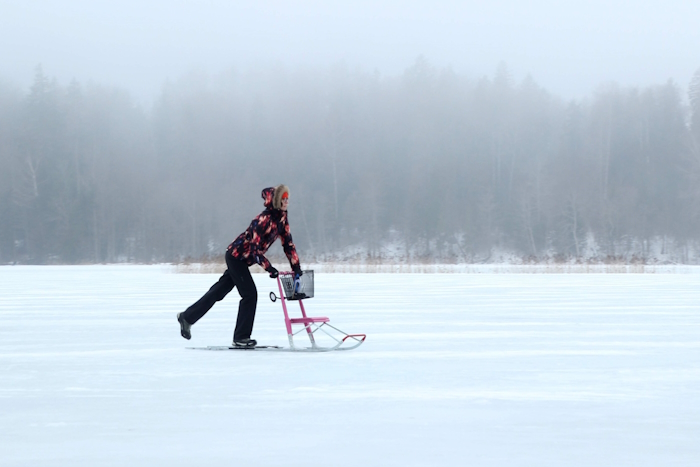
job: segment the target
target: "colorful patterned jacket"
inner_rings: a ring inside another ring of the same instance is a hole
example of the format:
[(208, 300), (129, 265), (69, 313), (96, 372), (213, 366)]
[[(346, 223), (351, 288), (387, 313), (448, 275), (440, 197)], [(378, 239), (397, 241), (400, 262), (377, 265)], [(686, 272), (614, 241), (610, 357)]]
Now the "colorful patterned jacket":
[(247, 230), (240, 235), (228, 246), (227, 251), (232, 257), (246, 262), (249, 266), (256, 263), (269, 272), (272, 266), (264, 254), (279, 236), (281, 239), (283, 248), (293, 270), (298, 272), (300, 268), (300, 261), (293, 242), (287, 217), (287, 212), (280, 209), (273, 208), (273, 202), (274, 188), (270, 187), (262, 190), (262, 196), (266, 209), (252, 221)]

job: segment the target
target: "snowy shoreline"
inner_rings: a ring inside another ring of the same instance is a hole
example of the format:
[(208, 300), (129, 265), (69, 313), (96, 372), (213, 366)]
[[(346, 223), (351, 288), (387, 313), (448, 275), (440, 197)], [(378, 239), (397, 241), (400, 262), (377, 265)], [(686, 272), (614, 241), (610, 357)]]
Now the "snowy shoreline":
[[(309, 263), (302, 266), (306, 269), (313, 270), (318, 273), (401, 274), (700, 274), (700, 266), (688, 265), (654, 265), (632, 264), (479, 264), (364, 264), (342, 263)], [(225, 265), (216, 263), (170, 264), (174, 273), (195, 274), (213, 274), (225, 270)], [(283, 263), (273, 263), (280, 270), (286, 270), (290, 267)], [(261, 267), (254, 266), (251, 271), (255, 273), (264, 273)]]

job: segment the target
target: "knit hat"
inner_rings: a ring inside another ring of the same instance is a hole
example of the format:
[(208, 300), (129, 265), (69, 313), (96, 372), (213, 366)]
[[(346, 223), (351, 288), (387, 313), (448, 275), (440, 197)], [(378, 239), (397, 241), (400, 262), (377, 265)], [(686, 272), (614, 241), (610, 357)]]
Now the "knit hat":
[(285, 185), (281, 184), (274, 188), (273, 209), (281, 209), (282, 205), (282, 198), (288, 198), (289, 194), (289, 188)]

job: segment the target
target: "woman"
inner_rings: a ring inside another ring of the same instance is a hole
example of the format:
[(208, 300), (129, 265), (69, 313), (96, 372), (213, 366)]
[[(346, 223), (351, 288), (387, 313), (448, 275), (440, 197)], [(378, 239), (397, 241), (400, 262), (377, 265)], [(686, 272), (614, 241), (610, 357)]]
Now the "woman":
[(289, 201), (289, 188), (283, 184), (273, 188), (266, 188), (261, 192), (266, 209), (252, 221), (247, 230), (228, 246), (225, 258), (228, 269), (203, 297), (183, 312), (177, 315), (183, 338), (191, 339), (190, 327), (205, 315), (217, 301), (221, 300), (236, 286), (241, 297), (236, 326), (233, 338), (233, 346), (254, 347), (258, 342), (250, 338), (254, 322), (257, 300), (257, 290), (249, 269), (255, 263), (259, 264), (274, 278), (278, 277), (278, 272), (263, 255), (279, 236), (281, 238), (284, 251), (294, 272), (298, 275), (302, 274), (299, 258), (293, 243), (287, 218), (287, 209)]

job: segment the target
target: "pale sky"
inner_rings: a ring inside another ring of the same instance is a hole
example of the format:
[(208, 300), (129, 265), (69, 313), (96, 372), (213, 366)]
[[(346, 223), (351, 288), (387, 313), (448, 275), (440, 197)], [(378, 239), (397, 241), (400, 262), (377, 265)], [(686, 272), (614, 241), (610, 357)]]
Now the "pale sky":
[(194, 70), (215, 74), (234, 68), (243, 71), (252, 66), (271, 66), (328, 68), (339, 64), (387, 76), (400, 74), (422, 54), (436, 67), (446, 67), (475, 78), (492, 76), (500, 62), (505, 62), (518, 82), (529, 74), (545, 89), (566, 99), (588, 97), (600, 84), (613, 81), (625, 86), (647, 86), (673, 80), (685, 91), (692, 75), (700, 66), (700, 1), (678, 0), (563, 0), (421, 1), (367, 0), (339, 1), (207, 0), (0, 0), (0, 80), (27, 88), (39, 63), (46, 74), (66, 84), (72, 79), (127, 88), (139, 101), (148, 102), (158, 94), (163, 83)]

